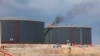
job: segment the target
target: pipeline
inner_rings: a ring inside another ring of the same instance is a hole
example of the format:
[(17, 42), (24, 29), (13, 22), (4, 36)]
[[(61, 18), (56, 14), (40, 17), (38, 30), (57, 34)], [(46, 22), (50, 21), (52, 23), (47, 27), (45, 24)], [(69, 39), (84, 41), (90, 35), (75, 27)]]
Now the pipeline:
[(7, 56), (12, 56), (12, 55), (3, 51), (0, 51), (0, 53), (2, 53), (6, 55)]
[[(0, 54), (1, 53), (7, 56), (12, 56), (12, 55), (2, 50), (0, 50)], [(4, 46), (1, 46), (0, 48), (3, 49), (4, 49)]]

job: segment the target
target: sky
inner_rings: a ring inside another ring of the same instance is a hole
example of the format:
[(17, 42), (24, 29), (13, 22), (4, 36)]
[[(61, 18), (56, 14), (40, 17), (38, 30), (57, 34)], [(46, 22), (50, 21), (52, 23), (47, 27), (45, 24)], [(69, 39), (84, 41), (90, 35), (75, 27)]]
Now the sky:
[(91, 27), (92, 29), (92, 38), (93, 44), (100, 44), (100, 24), (99, 26), (100, 22), (100, 0), (0, 0), (0, 18), (3, 17), (12, 17), (25, 18), (31, 20), (37, 20), (45, 22), (45, 26), (49, 25), (51, 23), (55, 20), (56, 16), (60, 15), (60, 16), (64, 17), (64, 19), (62, 23), (60, 24), (63, 25), (67, 25), (65, 24), (70, 25), (78, 26)]

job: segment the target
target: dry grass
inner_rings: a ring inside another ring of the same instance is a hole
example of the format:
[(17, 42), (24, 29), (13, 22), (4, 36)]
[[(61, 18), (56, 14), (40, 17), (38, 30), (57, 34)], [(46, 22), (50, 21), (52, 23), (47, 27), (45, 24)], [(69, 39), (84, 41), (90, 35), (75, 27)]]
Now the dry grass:
[(99, 51), (100, 53), (100, 46), (96, 46), (90, 47), (92, 46), (88, 47), (70, 47), (72, 49), (70, 49), (69, 50), (69, 46), (65, 45), (61, 45), (63, 46), (58, 48), (53, 48), (53, 45), (46, 45), (36, 44), (38, 45), (30, 44), (31, 45), (27, 44), (23, 45), (24, 44), (17, 45), (19, 44), (15, 45), (16, 44), (9, 45), (11, 44), (7, 45), (8, 44), (4, 45), (7, 46), (3, 49), (0, 49), (0, 50), (4, 50), (4, 51), (9, 53), (13, 55), (11, 56), (100, 56)]

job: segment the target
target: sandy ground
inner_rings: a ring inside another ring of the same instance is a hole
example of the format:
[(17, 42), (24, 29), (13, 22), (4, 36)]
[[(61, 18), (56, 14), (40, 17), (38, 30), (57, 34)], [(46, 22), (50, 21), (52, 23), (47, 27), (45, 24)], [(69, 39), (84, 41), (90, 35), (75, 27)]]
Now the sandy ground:
[(34, 44), (8, 44), (10, 45), (7, 44), (2, 45), (5, 47), (3, 48), (1, 48), (0, 51), (4, 51), (5, 53), (5, 54), (1, 52), (0, 55), (1, 56), (3, 56), (9, 54), (13, 56), (100, 56), (100, 46), (99, 45), (97, 46), (75, 46), (61, 45), (61, 47), (54, 47), (54, 45), (53, 44), (49, 45), (47, 44), (41, 45), (43, 44), (36, 44), (38, 45)]

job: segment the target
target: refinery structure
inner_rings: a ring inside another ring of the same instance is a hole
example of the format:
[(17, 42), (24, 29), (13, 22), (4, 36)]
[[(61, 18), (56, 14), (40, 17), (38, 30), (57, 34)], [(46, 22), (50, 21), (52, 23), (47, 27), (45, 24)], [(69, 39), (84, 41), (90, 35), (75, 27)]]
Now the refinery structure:
[[(19, 19), (21, 20), (18, 19), (14, 20), (14, 18), (10, 18), (12, 19), (8, 18), (10, 19), (8, 20), (9, 19), (3, 20), (4, 19), (0, 20), (0, 28), (1, 32), (0, 30), (1, 43), (6, 43), (4, 44), (9, 43), (9, 44), (12, 43), (16, 43), (14, 44), (18, 43), (21, 44), (19, 43), (24, 44), (28, 43), (33, 44), (57, 44), (55, 43), (63, 44), (67, 44), (65, 43), (70, 42), (72, 44), (79, 44), (81, 45), (92, 44), (91, 39), (91, 28), (87, 27), (83, 27), (67, 26), (55, 26), (55, 24), (53, 21), (53, 25), (49, 27), (45, 28), (44, 26), (44, 22), (39, 21), (27, 20), (23, 20)], [(60, 21), (55, 20), (59, 23)]]
[[(8, 18), (4, 19), (4, 18), (2, 19), (1, 17), (0, 24), (0, 48), (1, 46), (0, 51), (0, 55), (5, 56), (68, 56), (72, 54), (72, 56), (75, 55), (75, 51), (81, 52), (76, 54), (79, 54), (79, 56), (83, 56), (81, 54), (85, 53), (86, 55), (89, 54), (97, 53), (100, 51), (96, 51), (95, 53), (94, 49), (91, 49), (91, 47), (93, 47), (92, 43), (92, 39), (91, 32), (92, 28), (88, 27), (69, 26), (61, 26), (58, 24), (62, 21), (61, 20), (60, 18), (55, 18), (57, 19), (48, 26), (49, 27), (44, 27), (45, 25), (45, 23), (40, 21), (32, 20), (27, 20), (15, 18)], [(92, 52), (89, 52), (85, 50), (92, 50)], [(80, 50), (84, 50), (85, 51), (80, 51)], [(97, 50), (99, 50), (98, 48)], [(79, 47), (76, 47), (77, 46)], [(86, 48), (83, 48), (84, 47)]]

